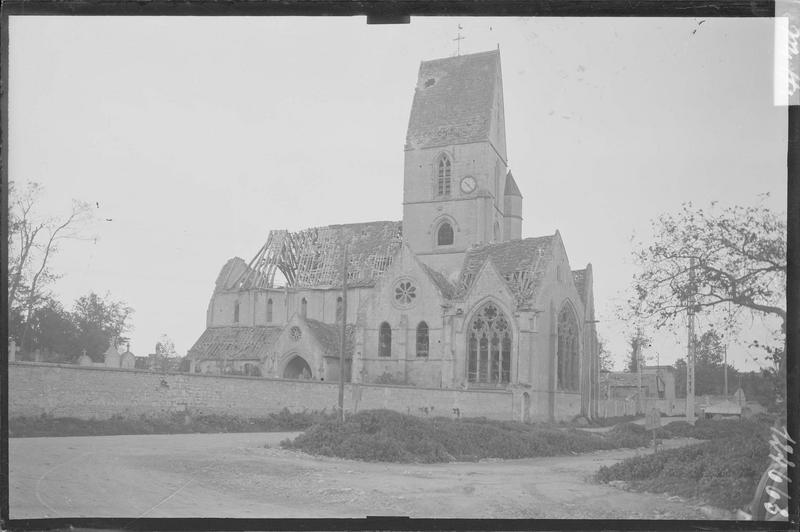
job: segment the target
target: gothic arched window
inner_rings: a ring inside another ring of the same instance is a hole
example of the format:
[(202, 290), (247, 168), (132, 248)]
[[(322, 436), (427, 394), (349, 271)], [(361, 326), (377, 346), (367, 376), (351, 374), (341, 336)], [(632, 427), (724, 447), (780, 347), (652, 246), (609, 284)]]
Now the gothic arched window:
[(270, 324), (273, 320), (273, 302), (271, 298), (267, 300), (266, 315), (266, 321)]
[(382, 357), (391, 357), (391, 339), (392, 333), (391, 328), (389, 324), (384, 322), (380, 325), (379, 332), (379, 351), (378, 355)]
[(429, 330), (426, 322), (423, 321), (418, 324), (416, 331), (416, 357), (427, 357), (429, 353)]
[(450, 195), (451, 191), (451, 184), (452, 164), (450, 158), (446, 155), (442, 155), (439, 159), (437, 166), (437, 195), (442, 196)]
[(502, 384), (510, 382), (510, 363), (512, 332), (510, 322), (495, 304), (488, 303), (476, 313), (468, 328), (468, 381), (481, 383)]
[(437, 231), (437, 245), (441, 246), (446, 245), (452, 245), (454, 240), (454, 235), (452, 226), (447, 222), (443, 222), (439, 227)]
[(342, 319), (343, 304), (343, 300), (341, 296), (337, 298), (336, 305), (336, 321), (337, 323), (341, 321)]
[(306, 298), (302, 298), (301, 301), (301, 314), (303, 318), (307, 317), (307, 302)]
[(577, 322), (574, 313), (566, 304), (559, 314), (557, 324), (558, 341), (557, 339), (557, 384), (559, 390), (579, 391), (579, 351)]
[(239, 303), (237, 300), (234, 305), (234, 311), (233, 322), (235, 323), (239, 323), (240, 308)]

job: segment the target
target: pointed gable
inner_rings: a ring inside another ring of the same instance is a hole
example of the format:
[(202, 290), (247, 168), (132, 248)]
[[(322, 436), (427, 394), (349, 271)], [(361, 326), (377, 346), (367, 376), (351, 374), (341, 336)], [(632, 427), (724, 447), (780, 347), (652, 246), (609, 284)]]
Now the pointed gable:
[(521, 193), (511, 172), (509, 171), (506, 178), (504, 194), (506, 196), (517, 196), (522, 197)]
[(406, 142), (407, 148), (423, 148), (471, 142), (492, 141), (505, 160), (505, 139), (499, 50), (421, 62), (409, 123)]
[(462, 270), (461, 280), (464, 287), (468, 288), (474, 280), (476, 274), (486, 261), (491, 261), (510, 289), (520, 300), (529, 299), (538, 289), (543, 281), (546, 270), (552, 259), (553, 247), (559, 237), (554, 235), (516, 240), (491, 244), (473, 248), (467, 252)]

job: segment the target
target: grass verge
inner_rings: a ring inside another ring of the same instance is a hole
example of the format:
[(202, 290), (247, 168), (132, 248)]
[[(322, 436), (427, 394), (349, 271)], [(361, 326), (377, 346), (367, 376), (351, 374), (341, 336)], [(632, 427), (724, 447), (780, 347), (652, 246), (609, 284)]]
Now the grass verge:
[(237, 416), (217, 414), (189, 415), (180, 412), (159, 417), (151, 416), (142, 416), (138, 418), (125, 418), (118, 416), (103, 420), (91, 419), (87, 420), (68, 417), (55, 417), (44, 415), (37, 417), (17, 417), (9, 419), (9, 437), (44, 437), (118, 435), (147, 434), (265, 432), (299, 431), (333, 418), (333, 414), (322, 412), (309, 412), (293, 413), (286, 410), (260, 418), (242, 418)]

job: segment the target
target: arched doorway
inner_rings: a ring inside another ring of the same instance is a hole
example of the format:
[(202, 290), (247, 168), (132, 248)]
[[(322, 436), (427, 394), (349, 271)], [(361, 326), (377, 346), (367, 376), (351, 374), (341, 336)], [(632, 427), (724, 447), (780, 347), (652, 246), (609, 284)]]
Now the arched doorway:
[(311, 369), (307, 362), (300, 356), (296, 354), (287, 364), (283, 372), (283, 378), (299, 380), (310, 380), (313, 376)]
[(505, 384), (510, 383), (510, 366), (512, 335), (511, 324), (496, 304), (492, 303), (487, 303), (475, 314), (470, 323), (467, 332), (467, 342), (468, 364), (467, 373), (468, 381), (472, 383)]

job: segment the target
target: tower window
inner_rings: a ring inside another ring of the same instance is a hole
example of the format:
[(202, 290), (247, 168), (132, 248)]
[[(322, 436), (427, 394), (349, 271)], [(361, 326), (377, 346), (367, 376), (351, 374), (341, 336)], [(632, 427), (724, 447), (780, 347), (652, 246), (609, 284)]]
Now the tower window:
[(384, 322), (380, 325), (379, 332), (379, 351), (378, 355), (381, 357), (391, 357), (391, 339), (392, 333), (391, 328), (389, 324)]
[(336, 321), (337, 323), (341, 321), (342, 320), (343, 304), (343, 300), (341, 296), (337, 298), (336, 305)]
[(427, 322), (421, 321), (417, 327), (416, 334), (416, 357), (427, 357), (429, 353), (429, 336)]
[(451, 194), (451, 184), (452, 164), (450, 158), (446, 155), (442, 155), (439, 160), (437, 171), (437, 194), (440, 196), (446, 196)]
[(439, 227), (437, 234), (437, 245), (441, 246), (446, 245), (452, 245), (454, 240), (454, 235), (452, 227), (448, 222), (443, 222)]
[(303, 318), (307, 317), (307, 302), (306, 298), (302, 298), (301, 301), (301, 315)]
[(240, 306), (238, 301), (236, 301), (234, 305), (234, 313), (233, 322), (235, 323), (239, 323)]
[(273, 302), (271, 298), (267, 300), (266, 315), (266, 321), (270, 324), (273, 320)]

